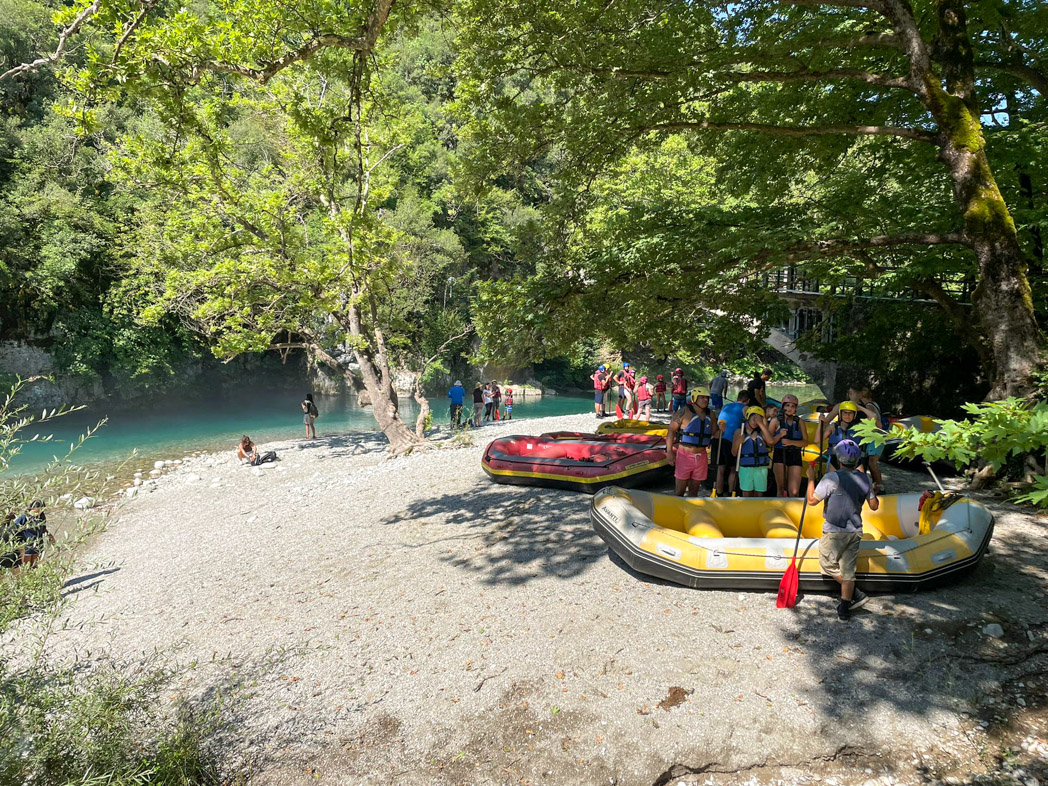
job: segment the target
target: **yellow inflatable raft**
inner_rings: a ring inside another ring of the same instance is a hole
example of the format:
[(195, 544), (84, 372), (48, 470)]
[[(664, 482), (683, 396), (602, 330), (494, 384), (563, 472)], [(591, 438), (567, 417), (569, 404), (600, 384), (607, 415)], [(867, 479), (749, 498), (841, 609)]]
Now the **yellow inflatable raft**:
[(633, 419), (620, 419), (615, 421), (600, 424), (596, 430), (596, 434), (605, 434), (628, 433), (666, 436), (668, 430), (668, 425)]
[[(695, 499), (610, 487), (596, 494), (591, 503), (591, 524), (608, 546), (634, 570), (690, 587), (717, 589), (776, 589), (792, 557), (802, 505), (802, 499), (772, 498)], [(923, 513), (918, 510), (920, 494), (881, 496), (879, 511), (863, 510), (864, 531), (858, 559), (857, 584), (870, 591), (919, 590), (972, 571), (985, 553), (994, 528), (994, 518), (984, 506), (967, 498), (956, 498), (945, 504), (927, 504)], [(807, 506), (797, 555), (801, 589), (824, 590), (837, 586), (833, 580), (820, 574), (817, 544), (823, 521), (822, 506)]]

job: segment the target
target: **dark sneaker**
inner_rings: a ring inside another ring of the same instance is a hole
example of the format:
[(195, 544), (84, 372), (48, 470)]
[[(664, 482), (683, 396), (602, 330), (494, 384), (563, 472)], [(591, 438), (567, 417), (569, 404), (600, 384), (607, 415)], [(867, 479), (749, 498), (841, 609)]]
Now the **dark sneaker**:
[(851, 606), (850, 602), (842, 599), (837, 606), (837, 612), (838, 620), (842, 622), (847, 622), (850, 618), (850, 610)]
[(867, 594), (856, 588), (853, 593), (853, 598), (850, 604), (850, 610), (854, 610), (861, 607), (867, 603), (870, 599)]

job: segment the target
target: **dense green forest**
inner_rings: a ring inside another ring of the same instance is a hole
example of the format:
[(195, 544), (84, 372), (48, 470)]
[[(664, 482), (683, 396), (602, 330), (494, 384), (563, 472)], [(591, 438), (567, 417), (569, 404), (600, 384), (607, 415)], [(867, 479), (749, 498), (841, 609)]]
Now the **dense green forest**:
[(342, 3), (136, 2), (0, 0), (0, 201), (0, 338), (44, 340), (65, 374), (106, 374), (129, 385), (165, 385), (190, 358), (295, 349), (342, 375), (350, 362), (374, 403), (376, 418), (395, 446), (411, 447), (422, 435), (399, 420), (393, 371), (413, 371), (420, 400), (428, 376), (464, 358), (521, 366), (555, 358), (578, 374), (595, 348), (743, 368), (762, 349), (766, 330), (791, 318), (780, 288), (800, 288), (817, 321), (801, 326), (799, 347), (842, 364), (847, 380), (871, 382), (888, 405), (952, 413), (965, 400), (1029, 393), (1043, 380), (1044, 266), (1048, 8), (1030, 2), (828, 2), (514, 4), (481, 0), (443, 4)]

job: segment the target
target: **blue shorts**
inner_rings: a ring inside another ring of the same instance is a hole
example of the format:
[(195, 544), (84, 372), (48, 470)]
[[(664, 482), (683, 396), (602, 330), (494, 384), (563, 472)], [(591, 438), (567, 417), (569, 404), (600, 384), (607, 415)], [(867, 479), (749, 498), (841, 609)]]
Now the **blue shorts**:
[(505, 408), (505, 412), (508, 414), (512, 412), (512, 405), (506, 405)]
[(884, 443), (878, 446), (872, 444), (864, 445), (867, 457), (878, 457), (882, 455), (884, 450)]
[(597, 404), (602, 404), (604, 400), (604, 393), (600, 391), (594, 391), (594, 402)]
[(723, 408), (723, 396), (720, 394), (711, 394), (710, 398), (710, 402), (713, 408), (719, 410)]

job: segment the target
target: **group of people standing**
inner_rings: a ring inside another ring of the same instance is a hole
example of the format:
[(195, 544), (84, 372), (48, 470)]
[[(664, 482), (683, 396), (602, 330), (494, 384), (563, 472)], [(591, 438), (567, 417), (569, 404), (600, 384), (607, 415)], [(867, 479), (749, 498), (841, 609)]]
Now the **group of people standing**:
[[(860, 438), (854, 429), (860, 419), (869, 418), (879, 427), (886, 426), (868, 387), (850, 388), (848, 399), (819, 412), (818, 428), (812, 443), (829, 446), (825, 456), (804, 458), (803, 452), (809, 441), (803, 418), (798, 414), (799, 400), (792, 393), (784, 396), (780, 406), (768, 400), (765, 387), (773, 372), (767, 368), (750, 380), (733, 402), (723, 402), (729, 385), (727, 369), (721, 370), (708, 385), (691, 386), (680, 367), (672, 373), (669, 385), (671, 418), (667, 435), (667, 458), (674, 464), (675, 494), (697, 496), (713, 467), (715, 492), (720, 496), (738, 487), (744, 497), (766, 496), (771, 474), (777, 496), (800, 497), (803, 466), (813, 460), (825, 461), (835, 469), (841, 467), (836, 455), (837, 445), (846, 441), (856, 445), (862, 470), (869, 473), (875, 491), (884, 490), (878, 459), (881, 449)], [(622, 369), (612, 374), (602, 364), (593, 375), (596, 417), (606, 417), (607, 392), (612, 384), (617, 385), (622, 413), (632, 412), (635, 399), (638, 418), (649, 420), (652, 400), (660, 405), (659, 390), (624, 363)]]
[[(612, 386), (616, 386), (618, 391), (618, 407), (623, 414), (635, 412), (638, 419), (647, 420), (652, 412), (676, 412), (686, 404), (688, 399), (688, 383), (682, 368), (676, 368), (667, 383), (663, 374), (657, 374), (653, 383), (647, 376), (637, 377), (636, 371), (627, 361), (620, 370), (612, 374), (603, 363), (593, 375), (595, 416), (599, 418), (610, 417), (607, 407), (608, 394)], [(718, 410), (723, 404), (723, 397), (728, 385), (726, 368), (713, 378), (709, 387), (712, 405)]]
[[(508, 387), (503, 391), (495, 380), (487, 383), (476, 382), (473, 392), (473, 401), (472, 424), (478, 428), (483, 422), (496, 421), (501, 419), (512, 420), (513, 400), (513, 389)], [(456, 380), (446, 396), (450, 401), (450, 423), (452, 427), (462, 428), (462, 416), (466, 393), (461, 380)]]

